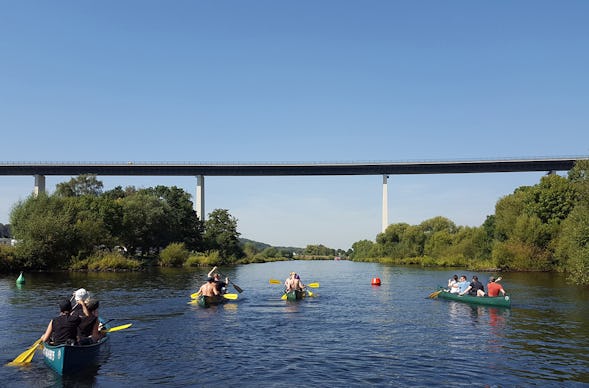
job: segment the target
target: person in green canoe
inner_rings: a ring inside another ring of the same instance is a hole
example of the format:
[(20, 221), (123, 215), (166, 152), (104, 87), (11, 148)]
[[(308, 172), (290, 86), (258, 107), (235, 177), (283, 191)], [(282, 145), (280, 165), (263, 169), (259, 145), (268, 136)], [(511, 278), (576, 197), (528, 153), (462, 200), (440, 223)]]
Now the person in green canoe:
[(299, 276), (294, 272), (290, 272), (289, 276), (286, 280), (284, 286), (285, 284), (285, 292), (287, 293), (293, 291), (302, 291), (304, 290), (306, 286), (301, 281)]
[(213, 277), (208, 277), (206, 283), (202, 285), (198, 291), (198, 294), (204, 296), (210, 297), (215, 296), (220, 294), (217, 290), (214, 279)]
[(497, 282), (502, 278), (500, 277), (496, 279), (493, 275), (489, 278), (489, 282), (487, 285), (488, 296), (491, 297), (495, 297), (499, 296), (499, 292), (500, 293), (504, 296), (506, 293), (501, 284)]
[(224, 282), (221, 278), (221, 275), (217, 272), (214, 271), (218, 268), (216, 266), (208, 273), (208, 277), (212, 277), (214, 280), (217, 291), (221, 294), (225, 294), (227, 291), (227, 286), (229, 283), (229, 278), (227, 277), (226, 276)]

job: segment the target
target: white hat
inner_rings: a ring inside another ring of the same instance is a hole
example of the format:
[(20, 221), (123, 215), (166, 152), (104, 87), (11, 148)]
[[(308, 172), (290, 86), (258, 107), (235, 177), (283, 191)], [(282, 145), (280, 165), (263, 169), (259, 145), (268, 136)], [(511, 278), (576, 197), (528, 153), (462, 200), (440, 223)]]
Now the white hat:
[(81, 288), (74, 292), (75, 300), (77, 301), (84, 300), (88, 299), (89, 295), (87, 291), (83, 288)]

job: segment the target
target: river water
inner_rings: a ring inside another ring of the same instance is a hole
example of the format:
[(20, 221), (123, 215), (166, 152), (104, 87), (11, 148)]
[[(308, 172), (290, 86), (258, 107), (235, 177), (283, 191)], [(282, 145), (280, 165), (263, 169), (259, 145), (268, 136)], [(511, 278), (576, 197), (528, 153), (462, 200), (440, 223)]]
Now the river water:
[[(187, 304), (189, 297), (205, 280), (207, 269), (179, 270), (157, 270), (141, 273), (25, 273), (26, 284), (18, 289), (14, 276), (0, 278), (0, 346), (3, 365), (30, 346), (43, 332), (50, 318), (57, 315), (57, 299), (69, 296), (77, 288), (84, 287), (101, 301), (100, 315), (116, 326), (133, 322), (132, 328), (111, 333), (109, 349), (102, 355), (101, 365), (72, 376), (61, 377), (45, 366), (39, 351), (29, 366), (22, 368), (4, 366), (0, 367), (0, 385), (7, 387), (91, 386), (96, 387), (141, 387), (158, 385), (175, 387), (240, 386), (329, 386), (333, 387), (374, 386), (422, 387), (435, 386), (589, 386), (589, 291), (566, 284), (561, 274), (504, 273), (502, 283), (512, 298), (511, 310), (476, 306), (426, 297), (455, 273), (473, 275), (468, 271), (436, 270), (344, 261), (288, 261), (221, 268), (243, 291), (237, 301), (206, 309)], [(320, 282), (314, 297), (294, 303), (280, 300), (282, 286), (269, 284), (269, 278), (283, 280), (291, 270), (298, 272), (305, 283)], [(372, 277), (380, 277), (381, 287), (370, 285)], [(478, 274), (484, 284), (489, 274)]]

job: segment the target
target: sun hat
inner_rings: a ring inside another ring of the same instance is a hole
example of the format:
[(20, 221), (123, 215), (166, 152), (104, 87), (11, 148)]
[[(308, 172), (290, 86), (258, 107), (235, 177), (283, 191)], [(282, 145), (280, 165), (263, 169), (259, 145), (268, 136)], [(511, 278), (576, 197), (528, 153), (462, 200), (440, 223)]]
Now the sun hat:
[(84, 300), (88, 299), (89, 295), (87, 291), (83, 288), (81, 288), (74, 292), (75, 300), (78, 301)]

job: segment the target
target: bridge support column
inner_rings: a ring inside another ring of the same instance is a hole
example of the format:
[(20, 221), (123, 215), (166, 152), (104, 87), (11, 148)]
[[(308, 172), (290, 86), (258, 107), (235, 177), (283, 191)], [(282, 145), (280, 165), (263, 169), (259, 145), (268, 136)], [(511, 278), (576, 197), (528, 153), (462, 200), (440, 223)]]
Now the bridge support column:
[(388, 175), (383, 175), (383, 179), (382, 200), (382, 232), (383, 234), (388, 226)]
[(36, 198), (40, 193), (45, 193), (46, 180), (44, 175), (34, 175), (34, 189), (33, 193)]
[(195, 211), (197, 212), (197, 216), (201, 221), (205, 221), (205, 206), (204, 195), (205, 191), (204, 182), (204, 177), (205, 176), (201, 175), (196, 176), (197, 180), (196, 192), (195, 203)]

